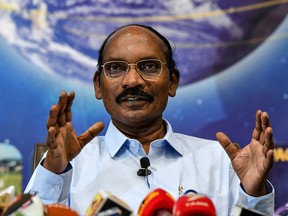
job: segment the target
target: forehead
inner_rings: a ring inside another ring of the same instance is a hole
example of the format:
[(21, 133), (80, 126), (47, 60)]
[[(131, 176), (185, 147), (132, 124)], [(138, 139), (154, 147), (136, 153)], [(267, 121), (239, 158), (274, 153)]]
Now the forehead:
[(104, 59), (109, 60), (115, 58), (122, 58), (127, 61), (131, 57), (138, 58), (145, 58), (149, 57), (160, 58), (165, 58), (165, 50), (166, 45), (164, 43), (156, 34), (149, 30), (143, 27), (139, 26), (129, 26), (121, 29), (116, 32), (110, 37), (105, 46), (103, 54)]

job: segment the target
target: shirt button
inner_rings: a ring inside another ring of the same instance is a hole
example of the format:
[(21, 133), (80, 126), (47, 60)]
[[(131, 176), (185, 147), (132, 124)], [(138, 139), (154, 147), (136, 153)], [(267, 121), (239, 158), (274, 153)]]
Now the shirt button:
[(33, 195), (37, 195), (38, 193), (38, 191), (30, 190), (30, 192), (29, 193)]
[(133, 147), (137, 146), (137, 143), (133, 141), (131, 144)]
[(62, 188), (58, 185), (54, 185), (54, 189), (58, 191)]

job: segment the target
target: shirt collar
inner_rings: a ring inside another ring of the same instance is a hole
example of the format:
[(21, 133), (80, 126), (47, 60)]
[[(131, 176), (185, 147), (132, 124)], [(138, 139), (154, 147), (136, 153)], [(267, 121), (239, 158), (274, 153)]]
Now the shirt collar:
[[(105, 144), (107, 147), (111, 157), (114, 157), (124, 144), (127, 139), (128, 141), (128, 138), (120, 131), (116, 128), (114, 124), (110, 121), (107, 131), (105, 135)], [(164, 121), (166, 125), (166, 133), (163, 139), (162, 140), (167, 142), (170, 146), (182, 156), (183, 154), (183, 148), (181, 147), (181, 143), (177, 142), (177, 138), (175, 134), (173, 132), (172, 128), (170, 124), (167, 120), (164, 120)]]
[(124, 143), (128, 138), (116, 128), (114, 124), (110, 121), (107, 131), (105, 135), (105, 144), (107, 147), (111, 157), (114, 157), (115, 155), (120, 149)]
[(184, 152), (184, 150), (181, 144), (177, 138), (176, 134), (174, 133), (171, 125), (168, 121), (164, 119), (164, 121), (166, 125), (166, 133), (163, 139), (167, 141), (170, 146), (174, 148), (175, 152), (176, 151), (182, 156)]

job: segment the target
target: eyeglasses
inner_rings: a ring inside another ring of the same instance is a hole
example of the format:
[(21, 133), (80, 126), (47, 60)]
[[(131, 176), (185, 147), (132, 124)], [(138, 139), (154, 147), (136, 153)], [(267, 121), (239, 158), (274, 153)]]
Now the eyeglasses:
[(135, 66), (137, 71), (143, 79), (154, 79), (160, 75), (162, 71), (162, 65), (166, 65), (161, 60), (157, 59), (144, 59), (146, 60), (141, 60), (136, 63), (132, 63), (130, 64), (125, 61), (109, 61), (103, 64), (101, 67), (103, 67), (105, 76), (112, 79), (121, 78), (126, 76), (130, 69), (130, 66)]

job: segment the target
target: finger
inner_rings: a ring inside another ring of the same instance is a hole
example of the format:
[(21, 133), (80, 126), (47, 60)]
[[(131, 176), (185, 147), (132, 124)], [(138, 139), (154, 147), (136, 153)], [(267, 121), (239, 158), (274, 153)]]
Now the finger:
[(228, 136), (225, 134), (221, 132), (217, 132), (219, 133), (216, 133), (216, 138), (221, 145), (224, 149), (228, 155), (231, 160), (233, 160), (236, 155), (236, 154), (239, 150), (239, 148), (232, 143)]
[(66, 92), (64, 91), (62, 91), (60, 96), (59, 99), (57, 106), (59, 106), (59, 110), (57, 118), (57, 122), (59, 126), (60, 127), (64, 126), (66, 123), (66, 119), (65, 110), (67, 103), (68, 96)]
[(78, 137), (79, 143), (82, 148), (89, 142), (97, 135), (102, 131), (104, 127), (104, 123), (102, 122), (98, 122), (94, 124), (91, 127)]
[(56, 138), (56, 132), (55, 128), (51, 127), (48, 129), (48, 133), (46, 139), (46, 143), (49, 149), (55, 149), (57, 146), (55, 142)]
[(59, 110), (59, 109), (57, 105), (52, 105), (50, 109), (49, 115), (47, 121), (46, 120), (46, 125), (47, 131), (50, 127), (54, 127), (55, 126), (57, 122), (57, 118)]
[(267, 127), (271, 127), (268, 114), (267, 112), (263, 112), (261, 115), (261, 125), (263, 132)]
[(273, 133), (273, 129), (270, 127), (268, 127), (265, 131), (265, 143), (269, 148), (270, 149), (274, 149), (274, 144)]
[(255, 125), (255, 129), (253, 131), (252, 138), (257, 139), (255, 140), (259, 140), (261, 135), (262, 129), (262, 125), (261, 118), (262, 112), (261, 110), (257, 110), (255, 119), (256, 119)]
[(263, 153), (266, 155), (269, 150), (274, 150), (274, 144), (273, 135), (273, 131), (271, 127), (267, 127), (269, 128), (266, 128), (265, 133), (265, 140), (264, 144)]
[(73, 91), (71, 92), (70, 92), (69, 96), (68, 94), (67, 102), (65, 110), (66, 120), (68, 122), (72, 121), (72, 113), (71, 109), (75, 96), (75, 92)]
[(267, 166), (266, 168), (265, 166), (266, 170), (270, 170), (273, 166), (274, 158), (274, 151), (273, 150), (269, 150), (267, 153)]

